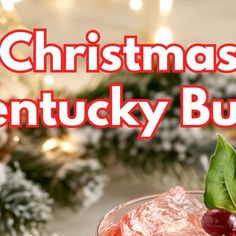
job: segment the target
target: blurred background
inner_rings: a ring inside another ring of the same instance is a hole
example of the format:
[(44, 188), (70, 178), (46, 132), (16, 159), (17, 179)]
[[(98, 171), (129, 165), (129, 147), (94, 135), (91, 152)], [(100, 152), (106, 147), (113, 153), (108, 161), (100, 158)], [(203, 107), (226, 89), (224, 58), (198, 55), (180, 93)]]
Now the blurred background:
[[(97, 130), (87, 125), (80, 129), (66, 130), (61, 128), (49, 130), (44, 128), (12, 130), (0, 128), (0, 234), (6, 236), (25, 235), (93, 236), (101, 217), (118, 204), (142, 196), (164, 191), (175, 185), (181, 185), (190, 190), (203, 189), (205, 173), (208, 167), (210, 154), (214, 148), (216, 132), (224, 133), (233, 143), (236, 136), (235, 130), (217, 130), (211, 126), (201, 129), (179, 129), (179, 84), (201, 84), (207, 88), (212, 98), (231, 98), (236, 97), (235, 75), (211, 74), (193, 74), (189, 73), (179, 74), (130, 74), (125, 71), (110, 75), (104, 74), (86, 74), (84, 63), (81, 59), (79, 72), (72, 74), (15, 74), (0, 68), (0, 99), (33, 97), (37, 99), (40, 89), (55, 89), (58, 98), (87, 98), (89, 101), (98, 97), (107, 97), (109, 82), (124, 82), (125, 98), (148, 98), (154, 102), (157, 98), (172, 97), (174, 101), (165, 118), (158, 132), (152, 141), (136, 141), (138, 130), (124, 129), (115, 129)], [(236, 42), (235, 13), (236, 2), (232, 0), (224, 1), (202, 0), (197, 1), (189, 0), (76, 0), (0, 0), (0, 32), (2, 36), (11, 30), (19, 28), (30, 29), (44, 27), (48, 29), (48, 41), (59, 44), (84, 42), (86, 32), (94, 28), (101, 33), (101, 44), (123, 42), (123, 36), (129, 34), (138, 35), (141, 43), (178, 43), (184, 46), (197, 42), (222, 44)], [(16, 54), (20, 57), (28, 53), (27, 48), (17, 48)]]

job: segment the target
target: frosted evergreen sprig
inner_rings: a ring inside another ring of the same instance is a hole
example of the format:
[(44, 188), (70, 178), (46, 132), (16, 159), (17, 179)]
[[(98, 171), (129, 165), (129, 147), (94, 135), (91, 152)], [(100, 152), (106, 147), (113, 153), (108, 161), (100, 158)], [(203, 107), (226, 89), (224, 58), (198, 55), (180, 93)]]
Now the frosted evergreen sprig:
[[(13, 162), (17, 161), (28, 179), (29, 179), (40, 185), (55, 201), (58, 205), (62, 206), (77, 207), (88, 206), (95, 202), (103, 195), (104, 189), (107, 183), (107, 177), (102, 166), (99, 161), (89, 154), (83, 156), (71, 157), (67, 154), (60, 153), (58, 157), (56, 153), (51, 153), (51, 159), (44, 155), (41, 151), (37, 151), (37, 146), (27, 144), (27, 147), (21, 148), (12, 154)], [(82, 146), (80, 150), (82, 151)]]
[(27, 236), (32, 235), (37, 236), (41, 236), (45, 235), (43, 226), (50, 219), (52, 210), (51, 206), (53, 202), (49, 197), (47, 193), (43, 191), (36, 185), (32, 182), (25, 179), (24, 175), (20, 169), (18, 169), (14, 172), (7, 167), (1, 168), (1, 172), (5, 171), (5, 180), (0, 186), (0, 235), (9, 236)]

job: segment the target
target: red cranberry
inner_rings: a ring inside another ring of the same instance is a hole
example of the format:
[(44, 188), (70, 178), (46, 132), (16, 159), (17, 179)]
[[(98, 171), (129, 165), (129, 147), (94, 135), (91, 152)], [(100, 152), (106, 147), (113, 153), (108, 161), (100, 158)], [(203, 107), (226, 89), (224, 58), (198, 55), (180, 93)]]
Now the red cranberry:
[(219, 209), (211, 209), (213, 210), (208, 210), (204, 215), (202, 219), (202, 225), (205, 231), (209, 234), (213, 236), (219, 236), (226, 235), (230, 234), (230, 236), (232, 236), (231, 234), (236, 224), (236, 217), (231, 213), (225, 210)]

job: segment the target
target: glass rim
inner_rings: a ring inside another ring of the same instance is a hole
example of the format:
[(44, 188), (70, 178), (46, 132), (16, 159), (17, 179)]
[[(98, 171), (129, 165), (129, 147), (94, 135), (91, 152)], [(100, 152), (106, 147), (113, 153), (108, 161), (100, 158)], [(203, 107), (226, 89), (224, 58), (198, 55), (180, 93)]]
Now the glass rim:
[[(127, 205), (130, 205), (135, 203), (139, 201), (144, 201), (150, 199), (152, 199), (156, 197), (162, 193), (156, 193), (158, 194), (149, 195), (141, 197), (136, 198), (132, 200), (127, 201), (120, 204), (112, 209), (102, 217), (98, 224), (97, 228), (96, 229), (96, 236), (99, 236), (99, 228), (101, 224), (104, 220), (106, 218), (111, 214), (117, 211), (123, 207)], [(204, 191), (200, 190), (191, 190), (193, 191), (188, 191), (186, 192), (190, 193), (194, 195), (203, 195), (204, 193)]]

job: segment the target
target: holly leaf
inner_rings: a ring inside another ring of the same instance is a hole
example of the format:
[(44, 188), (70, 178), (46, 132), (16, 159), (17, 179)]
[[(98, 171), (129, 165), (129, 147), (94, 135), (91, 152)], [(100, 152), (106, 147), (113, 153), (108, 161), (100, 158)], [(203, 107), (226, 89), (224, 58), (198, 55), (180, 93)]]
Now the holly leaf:
[(212, 156), (210, 166), (207, 175), (205, 183), (205, 189), (204, 200), (205, 204), (208, 209), (218, 208), (227, 210), (236, 213), (236, 154), (235, 150), (229, 142), (222, 136), (218, 134), (217, 140), (217, 144), (215, 152)]

